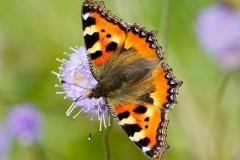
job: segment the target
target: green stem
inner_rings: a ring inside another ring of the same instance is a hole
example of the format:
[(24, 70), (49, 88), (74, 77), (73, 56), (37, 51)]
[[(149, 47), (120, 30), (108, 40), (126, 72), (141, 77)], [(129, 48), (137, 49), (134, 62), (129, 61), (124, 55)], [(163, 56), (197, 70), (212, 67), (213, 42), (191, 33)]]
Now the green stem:
[[(104, 137), (104, 141), (105, 155), (105, 160), (110, 160), (110, 152), (109, 141), (109, 137), (111, 129), (112, 129), (113, 124), (112, 116), (110, 119), (110, 122), (112, 122), (112, 124), (109, 126), (108, 127), (106, 130)], [(109, 116), (111, 116), (110, 114)]]
[(210, 111), (211, 115), (209, 123), (211, 126), (209, 127), (214, 127), (211, 125), (214, 125), (215, 119), (217, 114), (219, 117), (219, 115), (221, 111), (221, 105), (223, 97), (225, 93), (226, 88), (231, 76), (228, 74), (224, 74), (220, 80), (218, 85), (217, 88), (216, 97), (215, 97), (213, 106), (212, 106)]
[[(230, 74), (225, 74), (220, 80), (217, 91), (216, 95), (215, 104), (213, 107), (213, 113), (212, 111), (213, 119), (212, 128), (218, 132), (218, 133), (222, 132), (223, 125), (225, 125), (224, 121), (225, 121), (226, 113), (223, 107), (222, 102), (225, 93), (230, 80), (231, 76)], [(225, 153), (224, 152), (224, 147), (221, 145), (223, 137), (219, 135), (215, 137), (215, 147), (216, 153), (219, 152), (219, 154), (215, 158), (220, 160), (221, 159), (223, 158)], [(217, 124), (216, 126), (216, 122), (218, 122)], [(220, 119), (218, 118), (221, 117)]]
[(230, 79), (231, 75), (227, 74), (223, 76), (220, 81), (217, 91), (216, 99), (218, 103), (219, 107), (222, 101), (222, 99), (224, 95), (226, 89)]
[(170, 21), (171, 5), (171, 0), (165, 0), (163, 3), (162, 19), (162, 28), (161, 33), (162, 37), (162, 41), (161, 41), (163, 49), (164, 49), (164, 52), (168, 51), (167, 50), (168, 45), (169, 31)]
[(47, 160), (48, 158), (44, 149), (41, 143), (38, 143), (32, 146), (31, 147), (32, 150), (35, 158), (37, 160), (44, 160), (42, 159)]

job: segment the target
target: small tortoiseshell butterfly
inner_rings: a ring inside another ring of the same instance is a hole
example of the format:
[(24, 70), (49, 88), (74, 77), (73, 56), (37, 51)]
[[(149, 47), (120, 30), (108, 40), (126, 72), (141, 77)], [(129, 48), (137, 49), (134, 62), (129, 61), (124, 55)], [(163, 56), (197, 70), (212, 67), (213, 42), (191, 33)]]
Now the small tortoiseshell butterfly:
[(166, 63), (162, 62), (163, 58), (163, 54), (162, 49), (157, 42), (156, 37), (156, 32), (149, 31), (137, 24), (129, 24), (114, 15), (104, 7), (104, 3), (99, 1), (85, 0), (82, 7), (82, 19), (83, 33), (91, 71), (98, 83), (88, 96), (93, 98), (105, 97), (110, 111), (119, 124), (129, 137), (141, 150), (146, 155), (154, 159), (160, 159), (163, 153), (168, 147), (166, 140), (166, 133), (168, 122), (168, 111), (172, 109), (177, 102), (177, 92), (183, 81), (177, 80), (173, 74), (171, 69)]

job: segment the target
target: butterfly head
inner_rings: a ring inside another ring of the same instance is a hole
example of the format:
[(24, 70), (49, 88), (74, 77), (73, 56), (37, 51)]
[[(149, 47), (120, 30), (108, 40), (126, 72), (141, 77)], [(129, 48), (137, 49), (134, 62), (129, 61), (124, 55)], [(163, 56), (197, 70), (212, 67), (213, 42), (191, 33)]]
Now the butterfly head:
[(101, 92), (100, 91), (99, 87), (96, 86), (96, 87), (91, 90), (91, 91), (87, 93), (87, 96), (90, 98), (99, 98), (103, 96)]

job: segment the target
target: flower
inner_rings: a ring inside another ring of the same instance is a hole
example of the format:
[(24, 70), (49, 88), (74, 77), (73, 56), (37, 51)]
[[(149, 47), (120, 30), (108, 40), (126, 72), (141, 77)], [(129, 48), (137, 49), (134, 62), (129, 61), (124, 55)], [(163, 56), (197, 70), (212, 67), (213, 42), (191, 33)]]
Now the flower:
[(196, 34), (199, 41), (203, 48), (215, 58), (223, 69), (230, 70), (234, 69), (240, 65), (240, 13), (239, 13), (228, 5), (224, 3), (216, 4), (209, 7), (203, 10), (199, 15), (196, 24)]
[(8, 155), (9, 146), (10, 142), (9, 138), (7, 136), (6, 132), (5, 127), (4, 127), (0, 125), (0, 160), (6, 160)]
[(41, 134), (42, 116), (41, 114), (33, 105), (29, 104), (21, 104), (23, 105), (19, 105), (13, 108), (10, 112), (7, 119), (7, 125), (10, 135), (14, 138), (18, 139), (21, 144), (25, 146), (31, 145), (32, 144), (40, 140)]
[(71, 105), (66, 113), (68, 117), (69, 116), (75, 108), (80, 108), (80, 111), (73, 117), (76, 118), (81, 112), (85, 113), (89, 113), (92, 114), (92, 118), (93, 120), (93, 115), (97, 115), (99, 120), (100, 120), (100, 129), (101, 131), (102, 125), (102, 123), (106, 129), (105, 114), (108, 113), (108, 108), (105, 100), (103, 97), (97, 98), (89, 98), (88, 95), (91, 91), (97, 84), (98, 83), (93, 76), (90, 70), (86, 51), (85, 47), (81, 47), (77, 48), (71, 48), (74, 53), (70, 54), (64, 53), (67, 54), (70, 58), (69, 60), (61, 59), (63, 60), (58, 59), (56, 59), (62, 63), (61, 67), (59, 67), (60, 71), (59, 73), (53, 72), (58, 77), (60, 82), (62, 82), (62, 85), (56, 85), (56, 87), (62, 87), (64, 91), (65, 92), (57, 92), (57, 94), (61, 94), (62, 93), (67, 94), (65, 98), (73, 101), (73, 104)]

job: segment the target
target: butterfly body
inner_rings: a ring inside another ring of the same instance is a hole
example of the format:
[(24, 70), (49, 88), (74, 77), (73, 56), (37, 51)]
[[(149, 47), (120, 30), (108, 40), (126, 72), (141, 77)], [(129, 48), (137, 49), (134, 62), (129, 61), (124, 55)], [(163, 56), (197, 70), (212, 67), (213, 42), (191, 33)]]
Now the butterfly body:
[(122, 56), (113, 56), (112, 58), (105, 67), (104, 72), (102, 72), (102, 76), (99, 81), (95, 88), (94, 87), (91, 93), (90, 92), (90, 97), (94, 97), (96, 98), (100, 97), (104, 97), (110, 102), (114, 103), (113, 107), (119, 104), (128, 103), (134, 101), (140, 103), (140, 97), (150, 90), (153, 89), (153, 85), (150, 83), (151, 79), (152, 72), (157, 66), (161, 64), (157, 61), (149, 61), (139, 57), (135, 51), (131, 51), (126, 51), (119, 53)]
[(168, 147), (166, 140), (166, 131), (168, 123), (167, 113), (177, 102), (177, 97), (178, 89), (183, 82), (177, 80), (168, 66), (163, 60), (162, 48), (158, 44), (156, 38), (156, 32), (149, 31), (137, 24), (128, 24), (124, 22), (119, 18), (113, 15), (110, 11), (106, 9), (103, 2), (88, 0), (83, 2), (82, 15), (83, 33), (87, 51), (91, 71), (98, 83), (89, 94), (89, 98), (95, 98), (104, 97), (108, 103), (109, 109), (112, 114), (131, 140), (139, 147), (143, 153), (152, 158), (157, 159), (161, 158), (162, 154)]

